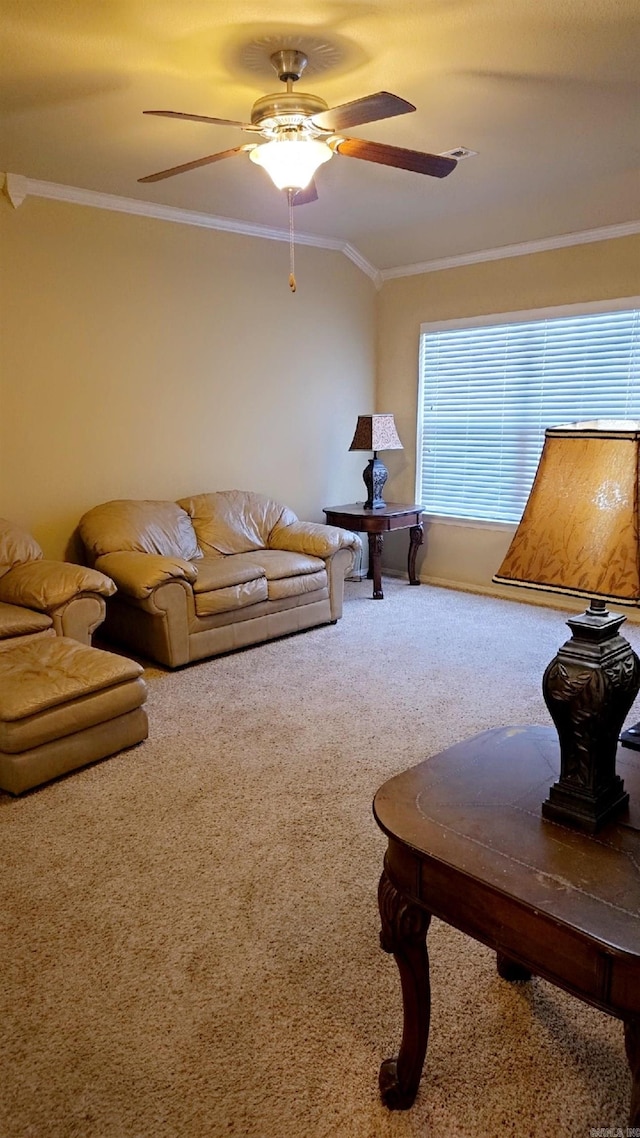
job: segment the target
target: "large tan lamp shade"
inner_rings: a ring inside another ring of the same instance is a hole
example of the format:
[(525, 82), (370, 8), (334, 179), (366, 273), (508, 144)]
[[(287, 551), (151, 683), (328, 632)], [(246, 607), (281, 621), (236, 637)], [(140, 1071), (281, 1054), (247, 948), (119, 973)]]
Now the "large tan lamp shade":
[(362, 474), (367, 490), (367, 499), (364, 504), (365, 509), (373, 509), (384, 508), (385, 503), (382, 497), (382, 492), (388, 476), (388, 470), (376, 453), (381, 450), (403, 449), (403, 445), (398, 437), (393, 414), (383, 413), (359, 416), (349, 451), (362, 450), (375, 452)]
[(560, 739), (561, 774), (542, 806), (543, 815), (594, 832), (625, 808), (629, 798), (615, 769), (618, 740), (623, 723), (640, 687), (640, 661), (618, 629), (627, 617), (607, 612), (607, 601), (640, 606), (640, 541), (639, 508), (640, 423), (599, 420), (546, 429), (544, 446), (534, 483), (518, 529), (494, 581), (590, 598), (588, 611), (566, 621), (573, 633), (544, 672), (543, 694)]

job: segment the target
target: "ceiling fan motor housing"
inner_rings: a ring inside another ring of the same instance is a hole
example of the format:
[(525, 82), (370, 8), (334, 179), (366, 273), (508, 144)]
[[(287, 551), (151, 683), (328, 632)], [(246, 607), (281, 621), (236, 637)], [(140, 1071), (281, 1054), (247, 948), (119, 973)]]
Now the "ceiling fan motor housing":
[[(254, 103), (251, 113), (251, 123), (261, 129), (272, 130), (282, 127), (293, 127), (302, 125), (315, 115), (328, 109), (328, 105), (325, 100), (315, 95), (302, 92), (279, 92), (261, 97)], [(318, 127), (317, 133), (321, 133)]]

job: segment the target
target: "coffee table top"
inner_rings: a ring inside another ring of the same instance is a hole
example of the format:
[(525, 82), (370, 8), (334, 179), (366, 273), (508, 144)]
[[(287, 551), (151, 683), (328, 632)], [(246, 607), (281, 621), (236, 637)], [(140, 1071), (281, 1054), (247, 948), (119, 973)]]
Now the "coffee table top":
[(599, 941), (604, 950), (640, 958), (640, 752), (620, 747), (617, 766), (631, 800), (625, 812), (593, 837), (541, 817), (541, 804), (559, 773), (559, 746), (553, 727), (511, 727), (493, 729), (450, 748), (389, 780), (376, 792), (373, 811), (380, 828), (393, 840), (414, 851), (420, 861), (446, 867), (450, 883), (473, 881), (534, 911), (584, 934), (591, 941)]

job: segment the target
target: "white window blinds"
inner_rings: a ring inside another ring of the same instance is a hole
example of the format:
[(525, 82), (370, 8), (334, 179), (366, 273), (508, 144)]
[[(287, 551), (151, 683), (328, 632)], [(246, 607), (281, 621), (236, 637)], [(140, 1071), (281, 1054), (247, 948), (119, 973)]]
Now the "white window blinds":
[(576, 420), (603, 418), (640, 419), (640, 310), (631, 309), (422, 332), (420, 356), (420, 392), (418, 422), (417, 498), (427, 513), (447, 517), (518, 523), (531, 487), (542, 448), (545, 428)]

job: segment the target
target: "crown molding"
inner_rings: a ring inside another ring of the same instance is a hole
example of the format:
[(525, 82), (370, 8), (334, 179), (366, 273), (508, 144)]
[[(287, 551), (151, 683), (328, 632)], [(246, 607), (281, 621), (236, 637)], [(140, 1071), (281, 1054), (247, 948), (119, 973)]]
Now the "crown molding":
[(349, 244), (345, 244), (341, 246), (341, 251), (359, 268), (372, 280), (377, 290), (381, 289), (383, 282), (382, 272), (374, 267), (371, 263), (362, 256), (357, 249)]
[[(379, 270), (352, 245), (338, 239), (297, 232), (295, 239), (298, 244), (340, 252), (369, 277), (378, 291), (387, 280), (445, 270), (495, 260), (517, 257), (556, 249), (628, 236), (640, 233), (640, 220), (566, 234), (418, 263)], [(195, 211), (35, 179), (21, 178), (29, 195), (199, 227), (270, 240), (289, 242), (289, 231)], [(18, 176), (6, 174), (6, 178), (14, 178)]]
[[(165, 221), (238, 234), (270, 240), (288, 242), (290, 238), (289, 231), (179, 208), (55, 183), (26, 178), (27, 195), (146, 217)], [(378, 289), (383, 281), (380, 272), (351, 245), (337, 239), (296, 232), (295, 239), (297, 244), (304, 245), (341, 252), (372, 280)]]
[(567, 247), (617, 238), (640, 233), (640, 220), (562, 235), (465, 254), (419, 263), (381, 270), (380, 274), (383, 284), (386, 280), (413, 275), (419, 275), (489, 261), (517, 257)]

